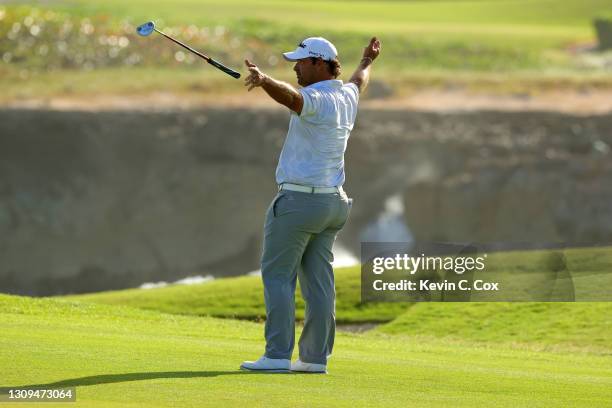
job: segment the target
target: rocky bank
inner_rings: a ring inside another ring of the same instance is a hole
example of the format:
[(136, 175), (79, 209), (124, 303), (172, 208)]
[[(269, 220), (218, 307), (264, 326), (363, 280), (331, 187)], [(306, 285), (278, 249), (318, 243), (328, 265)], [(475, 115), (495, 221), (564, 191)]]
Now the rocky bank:
[[(281, 109), (201, 109), (150, 112), (121, 110), (97, 112), (30, 109), (0, 109), (0, 291), (33, 295), (70, 293), (132, 287), (147, 281), (172, 280), (195, 274), (236, 275), (258, 268), (264, 213), (275, 193), (274, 172), (290, 115)], [(612, 114), (584, 116), (547, 112), (427, 112), (362, 109), (346, 155), (347, 181), (344, 187), (355, 202), (349, 223), (337, 239), (357, 255), (365, 229), (381, 217), (389, 197), (400, 197), (401, 221), (418, 241), (612, 243)]]

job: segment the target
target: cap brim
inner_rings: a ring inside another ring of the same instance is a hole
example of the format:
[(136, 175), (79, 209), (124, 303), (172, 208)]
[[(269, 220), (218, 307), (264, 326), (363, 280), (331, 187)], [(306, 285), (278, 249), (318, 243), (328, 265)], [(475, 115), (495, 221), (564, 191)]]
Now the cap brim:
[(292, 52), (289, 52), (283, 53), (283, 57), (288, 61), (296, 61), (300, 59), (306, 58), (308, 57), (308, 53), (304, 50), (301, 47), (300, 49)]

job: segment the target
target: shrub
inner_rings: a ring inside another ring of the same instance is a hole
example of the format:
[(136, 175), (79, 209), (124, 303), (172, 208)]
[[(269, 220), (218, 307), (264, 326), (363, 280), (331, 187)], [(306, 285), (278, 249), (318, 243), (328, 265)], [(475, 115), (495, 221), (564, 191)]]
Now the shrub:
[(612, 49), (612, 14), (602, 15), (594, 19), (595, 30), (597, 35), (599, 48), (601, 50), (605, 50)]

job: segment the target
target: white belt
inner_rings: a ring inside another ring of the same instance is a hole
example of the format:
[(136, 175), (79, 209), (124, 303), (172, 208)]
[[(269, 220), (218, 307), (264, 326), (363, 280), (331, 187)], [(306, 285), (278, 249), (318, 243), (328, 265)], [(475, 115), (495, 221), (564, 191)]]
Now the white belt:
[(341, 186), (335, 187), (313, 187), (296, 184), (288, 183), (283, 183), (279, 185), (279, 191), (284, 190), (288, 190), (315, 194), (320, 193), (328, 194), (333, 193), (344, 193)]

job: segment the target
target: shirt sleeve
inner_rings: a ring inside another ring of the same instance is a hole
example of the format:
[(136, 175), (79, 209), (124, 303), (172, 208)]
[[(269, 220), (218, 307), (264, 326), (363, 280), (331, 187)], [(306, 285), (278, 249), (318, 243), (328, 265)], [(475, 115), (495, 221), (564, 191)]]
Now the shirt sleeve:
[(359, 102), (359, 90), (356, 84), (352, 83), (353, 82), (349, 82), (344, 85), (350, 92), (354, 94), (355, 100), (355, 102)]
[(310, 88), (306, 87), (299, 90), (303, 98), (303, 105), (302, 110), (300, 114), (301, 117), (305, 117), (309, 116), (314, 115), (320, 110), (321, 100), (321, 94), (315, 89)]

